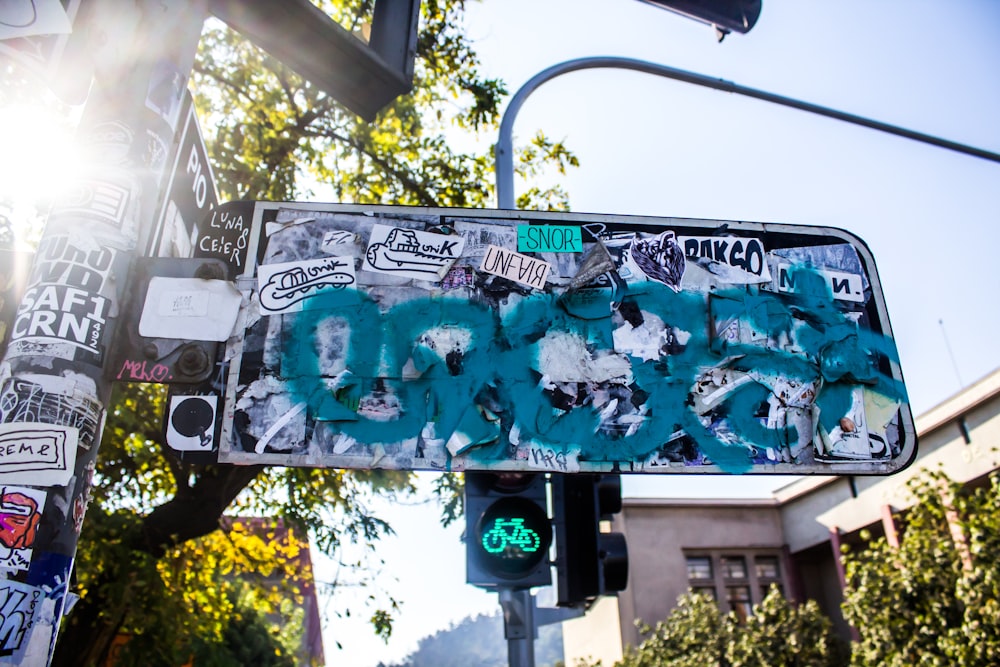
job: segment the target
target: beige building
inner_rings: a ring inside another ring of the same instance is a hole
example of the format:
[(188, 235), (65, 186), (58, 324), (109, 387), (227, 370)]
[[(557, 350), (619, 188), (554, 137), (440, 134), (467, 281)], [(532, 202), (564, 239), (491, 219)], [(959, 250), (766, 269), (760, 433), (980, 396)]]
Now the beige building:
[(678, 596), (691, 587), (714, 595), (723, 609), (746, 613), (761, 600), (771, 584), (778, 584), (790, 599), (814, 599), (833, 620), (840, 634), (848, 637), (851, 631), (840, 614), (844, 576), (838, 557), (841, 544), (860, 543), (859, 531), (867, 528), (874, 536), (895, 535), (894, 515), (908, 506), (905, 483), (921, 469), (939, 467), (955, 480), (976, 485), (1000, 465), (1000, 457), (994, 448), (1000, 441), (1000, 369), (916, 418), (919, 458), (907, 469), (890, 477), (805, 477), (774, 491), (771, 498), (741, 499), (625, 499), (622, 513), (616, 516), (612, 529), (627, 535), (630, 567), (628, 588), (616, 598), (603, 598), (585, 617), (563, 624), (566, 665), (576, 664), (577, 658), (600, 659), (609, 666), (622, 657), (623, 647), (640, 642), (635, 620), (640, 619), (652, 625), (668, 616)]

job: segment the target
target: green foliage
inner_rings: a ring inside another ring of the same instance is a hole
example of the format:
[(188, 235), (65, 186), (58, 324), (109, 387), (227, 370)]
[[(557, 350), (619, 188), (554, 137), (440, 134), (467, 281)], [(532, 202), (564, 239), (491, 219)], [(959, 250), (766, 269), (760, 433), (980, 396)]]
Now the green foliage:
[(816, 602), (811, 599), (800, 605), (789, 603), (776, 588), (772, 587), (765, 599), (756, 607), (752, 616), (734, 632), (734, 638), (727, 651), (728, 662), (734, 667), (766, 666), (775, 667), (801, 667), (843, 664), (844, 645), (833, 635), (831, 621), (824, 616)]
[(690, 592), (681, 596), (670, 616), (654, 628), (641, 625), (641, 632), (649, 636), (637, 647), (631, 649), (617, 667), (806, 667), (822, 667), (842, 664), (841, 650), (832, 632), (830, 621), (821, 612), (813, 601), (799, 606), (786, 600), (775, 587), (755, 609), (754, 614), (743, 624), (734, 613), (721, 614), (715, 601), (707, 596)]
[(907, 485), (915, 504), (906, 512), (899, 549), (891, 547), (883, 537), (870, 543), (865, 549), (844, 555), (849, 584), (843, 607), (845, 617), (857, 630), (860, 637), (853, 654), (854, 665), (960, 665), (970, 667), (1000, 664), (1000, 530), (1000, 481), (994, 476), (986, 487), (966, 491), (938, 471), (913, 478)]
[(296, 663), (292, 655), (276, 633), (274, 628), (259, 611), (249, 604), (241, 604), (237, 602), (233, 613), (223, 628), (221, 641), (211, 642), (198, 638), (192, 650), (193, 663), (199, 667), (242, 667), (249, 665), (264, 667), (294, 667)]
[(434, 492), (442, 506), (442, 525), (446, 527), (459, 518), (464, 515), (464, 476), (452, 473), (443, 473), (434, 482)]
[(710, 665), (722, 664), (735, 621), (730, 617), (721, 615), (715, 601), (706, 595), (689, 593), (679, 597), (677, 604), (666, 620), (661, 622), (654, 628), (644, 625), (640, 625), (640, 633), (649, 635), (639, 646), (629, 652), (620, 665), (626, 667), (706, 667)]
[[(202, 117), (222, 198), (290, 199), (311, 193), (314, 188), (321, 188), (322, 196), (343, 202), (433, 206), (486, 207), (493, 197), (493, 146), (498, 128), (500, 103), (507, 89), (501, 81), (481, 75), (479, 61), (462, 27), (463, 0), (426, 0), (422, 2), (413, 91), (388, 105), (371, 124), (363, 121), (272, 58), (217, 22), (211, 22), (203, 35), (194, 77), (197, 105)], [(516, 155), (519, 172), (532, 179), (579, 164), (564, 144), (539, 133)], [(360, 33), (371, 3), (360, 0), (325, 1), (317, 3), (348, 29)], [(536, 180), (527, 195), (518, 199), (521, 207), (565, 209), (569, 203), (561, 188), (541, 186)]]
[(158, 559), (138, 547), (142, 538), (142, 516), (123, 509), (110, 514), (93, 507), (77, 555), (77, 591), (85, 600), (91, 597), (105, 601), (104, 617), (121, 620), (111, 630), (130, 639), (116, 655), (117, 665), (183, 664), (194, 651), (207, 662), (214, 655), (224, 662), (230, 654), (238, 655), (233, 639), (237, 630), (244, 635), (248, 650), (266, 649), (267, 656), (289, 657), (302, 645), (302, 586), (312, 573), (298, 560), (306, 544), (274, 523), (226, 522), (225, 529), (178, 545)]

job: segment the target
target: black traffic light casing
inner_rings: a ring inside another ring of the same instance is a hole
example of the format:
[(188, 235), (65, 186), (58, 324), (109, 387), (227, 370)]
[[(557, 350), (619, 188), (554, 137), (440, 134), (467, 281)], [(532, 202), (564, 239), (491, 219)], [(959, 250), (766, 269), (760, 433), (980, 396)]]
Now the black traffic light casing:
[(626, 588), (628, 577), (628, 557), (625, 537), (620, 533), (601, 533), (600, 521), (622, 510), (620, 476), (616, 474), (574, 474), (553, 476), (553, 513), (556, 537), (557, 595), (559, 606), (574, 606), (588, 602), (601, 595), (613, 594)]
[(465, 477), (465, 507), (466, 519), (467, 583), (486, 588), (504, 588), (517, 589), (551, 585), (549, 550), (552, 540), (552, 528), (547, 509), (546, 479), (544, 474), (530, 473), (508, 473), (466, 472)]
[(744, 34), (751, 30), (759, 17), (762, 7), (762, 0), (644, 0), (644, 2), (669, 10), (695, 20), (713, 25), (722, 34), (733, 32)]

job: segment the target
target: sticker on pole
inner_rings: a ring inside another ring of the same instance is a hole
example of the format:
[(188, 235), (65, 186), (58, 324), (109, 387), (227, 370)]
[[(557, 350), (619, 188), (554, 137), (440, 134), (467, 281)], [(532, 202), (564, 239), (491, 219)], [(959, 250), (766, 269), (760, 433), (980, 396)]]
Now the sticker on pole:
[(37, 486), (66, 485), (73, 473), (78, 441), (78, 429), (59, 425), (31, 423), (0, 424), (0, 484), (16, 483)]

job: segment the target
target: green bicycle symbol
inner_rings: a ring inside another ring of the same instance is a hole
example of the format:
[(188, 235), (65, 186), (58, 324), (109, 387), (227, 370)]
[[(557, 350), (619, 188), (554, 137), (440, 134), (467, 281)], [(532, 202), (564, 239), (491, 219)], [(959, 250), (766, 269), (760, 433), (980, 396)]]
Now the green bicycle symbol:
[(526, 553), (532, 553), (538, 550), (541, 541), (538, 532), (524, 526), (525, 518), (516, 518), (508, 519), (498, 518), (494, 520), (492, 528), (484, 533), (482, 537), (482, 544), (485, 551), (492, 554), (503, 552), (509, 546), (517, 548)]

